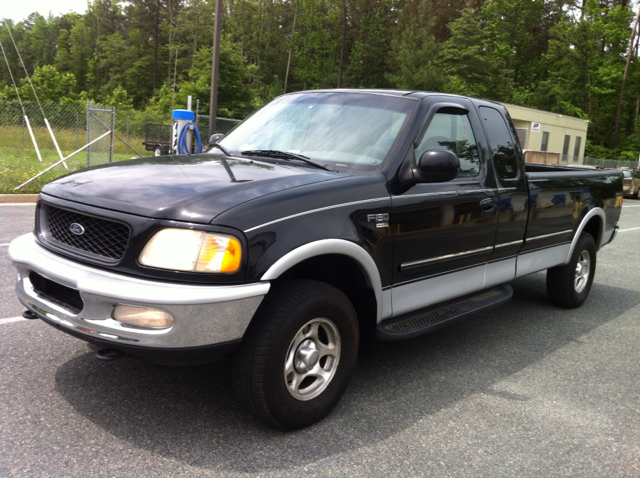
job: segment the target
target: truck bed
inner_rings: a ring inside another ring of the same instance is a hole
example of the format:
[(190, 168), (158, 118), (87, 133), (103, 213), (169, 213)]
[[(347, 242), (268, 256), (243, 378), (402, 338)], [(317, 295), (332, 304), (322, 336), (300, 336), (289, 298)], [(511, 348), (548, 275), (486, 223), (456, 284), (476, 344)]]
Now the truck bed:
[(595, 207), (603, 209), (605, 216), (605, 223), (601, 233), (608, 234), (614, 227), (620, 216), (622, 196), (617, 187), (621, 173), (614, 169), (598, 169), (580, 166), (549, 165), (526, 163), (525, 169), (529, 184), (529, 221), (525, 238), (539, 237), (550, 234), (557, 234), (562, 231), (572, 231), (567, 237), (572, 237), (586, 214)]

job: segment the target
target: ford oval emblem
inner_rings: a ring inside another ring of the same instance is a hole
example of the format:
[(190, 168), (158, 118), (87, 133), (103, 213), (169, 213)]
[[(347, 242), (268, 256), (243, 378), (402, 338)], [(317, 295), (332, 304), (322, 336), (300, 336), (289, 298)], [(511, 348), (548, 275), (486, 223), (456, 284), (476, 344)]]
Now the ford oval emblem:
[(77, 223), (71, 223), (69, 227), (70, 231), (74, 234), (80, 236), (78, 235), (82, 235), (86, 232), (83, 226)]

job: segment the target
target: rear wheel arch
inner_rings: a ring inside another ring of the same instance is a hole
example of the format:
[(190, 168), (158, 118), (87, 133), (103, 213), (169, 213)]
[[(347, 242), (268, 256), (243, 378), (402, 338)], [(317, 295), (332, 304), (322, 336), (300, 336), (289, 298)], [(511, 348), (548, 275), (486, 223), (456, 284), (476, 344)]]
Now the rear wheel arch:
[(602, 242), (604, 234), (605, 214), (603, 210), (598, 207), (590, 210), (582, 219), (576, 231), (566, 260), (564, 264), (566, 265), (571, 259), (574, 250), (579, 240), (583, 233), (588, 233), (593, 237), (597, 251), (603, 246)]

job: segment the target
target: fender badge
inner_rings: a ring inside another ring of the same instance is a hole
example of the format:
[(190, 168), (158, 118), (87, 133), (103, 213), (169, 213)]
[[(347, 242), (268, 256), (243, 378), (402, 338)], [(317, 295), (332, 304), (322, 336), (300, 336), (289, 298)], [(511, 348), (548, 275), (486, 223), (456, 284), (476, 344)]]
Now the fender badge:
[(69, 227), (70, 231), (74, 234), (80, 236), (78, 235), (82, 235), (86, 232), (83, 226), (77, 223), (71, 223)]

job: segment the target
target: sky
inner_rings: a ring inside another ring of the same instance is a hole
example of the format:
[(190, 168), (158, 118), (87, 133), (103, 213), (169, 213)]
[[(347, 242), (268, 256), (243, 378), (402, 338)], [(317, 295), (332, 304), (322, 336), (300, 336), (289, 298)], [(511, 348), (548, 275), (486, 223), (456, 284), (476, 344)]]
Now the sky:
[(87, 6), (87, 0), (60, 0), (56, 1), (46, 0), (0, 0), (1, 5), (0, 10), (0, 19), (9, 19), (18, 22), (26, 19), (29, 14), (35, 11), (47, 17), (50, 11), (55, 17), (70, 12), (85, 13)]

